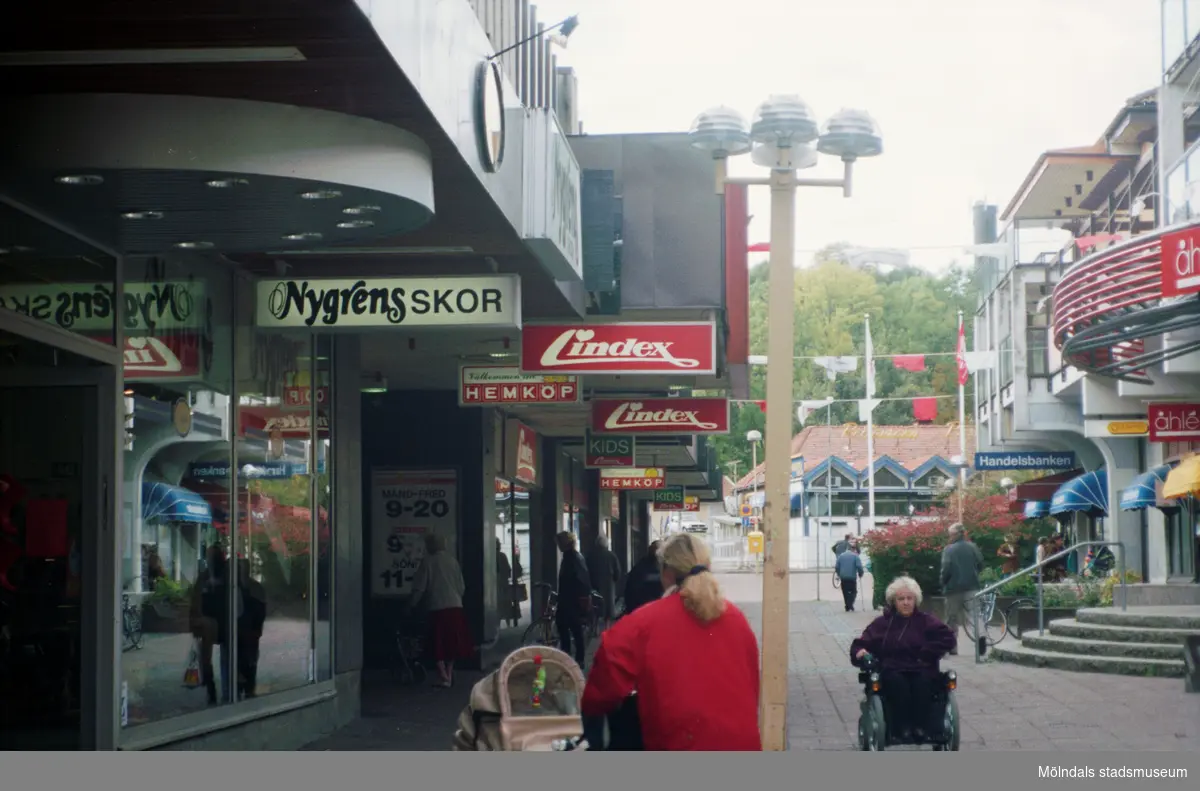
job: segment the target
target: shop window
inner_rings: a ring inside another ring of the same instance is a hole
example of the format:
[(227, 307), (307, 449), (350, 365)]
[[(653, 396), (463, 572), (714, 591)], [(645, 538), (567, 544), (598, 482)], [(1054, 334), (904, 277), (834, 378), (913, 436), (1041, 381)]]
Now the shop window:
[[(228, 634), (232, 595), (219, 595), (230, 588), (211, 584), (205, 596), (204, 582), (229, 579), (212, 559), (227, 548), (227, 524), (232, 478), (230, 436), (233, 371), (233, 273), (224, 264), (205, 260), (133, 258), (125, 260), (124, 275), (130, 294), (123, 319), (127, 334), (124, 372), (125, 434), (123, 514), (119, 537), (121, 564), (117, 577), (124, 614), (120, 666), (121, 725), (136, 726), (207, 708), (226, 698), (227, 674), (219, 671), (231, 662)], [(166, 313), (156, 301), (151, 311), (139, 295), (149, 288), (170, 296)], [(213, 698), (208, 695), (206, 665), (213, 662)]]
[(1167, 177), (1166, 202), (1166, 223), (1170, 225), (1186, 221), (1191, 215), (1188, 196), (1188, 175), (1189, 169), (1187, 160), (1183, 160)]
[[(118, 309), (115, 293), (116, 259), (25, 214), (0, 203), (0, 308), (13, 311), (106, 344), (113, 344)], [(201, 318), (196, 307), (199, 296), (189, 292), (196, 282), (190, 279), (169, 281), (159, 272), (137, 270), (127, 275), (126, 298), (135, 309), (126, 312), (126, 333), (132, 336), (145, 335), (151, 328), (176, 330), (196, 326)], [(127, 352), (135, 348), (126, 343)]]
[[(331, 503), (330, 356), (327, 344), (310, 335), (252, 331), (245, 333), (250, 342), (239, 348), (237, 382), (236, 457), (241, 471), (236, 492), (241, 506), (232, 544), (247, 588), (243, 600), (261, 608), (257, 623), (248, 623), (238, 642), (241, 675), (246, 678), (246, 694), (261, 696), (302, 686), (317, 680), (319, 666), (324, 665), (329, 676), (330, 614), (328, 575)], [(253, 292), (239, 291), (238, 328), (253, 325)]]
[(530, 554), (529, 490), (497, 478), (494, 490), (494, 531), (497, 544), (497, 605), (501, 628), (522, 628), (528, 623), (530, 583), (528, 566)]

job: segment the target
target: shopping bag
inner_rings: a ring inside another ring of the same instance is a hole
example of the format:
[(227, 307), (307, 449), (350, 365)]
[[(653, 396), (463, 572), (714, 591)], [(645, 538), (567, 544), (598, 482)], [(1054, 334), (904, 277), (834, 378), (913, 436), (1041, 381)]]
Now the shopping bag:
[(200, 668), (200, 657), (199, 644), (197, 640), (193, 640), (191, 648), (189, 653), (187, 666), (185, 670), (183, 683), (186, 688), (193, 689), (201, 687)]

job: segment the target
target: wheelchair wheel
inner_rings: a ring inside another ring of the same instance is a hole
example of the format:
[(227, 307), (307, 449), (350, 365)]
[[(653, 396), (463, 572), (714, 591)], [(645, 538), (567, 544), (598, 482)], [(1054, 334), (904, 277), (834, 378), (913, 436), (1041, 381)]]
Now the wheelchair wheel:
[(940, 744), (934, 746), (934, 751), (959, 751), (961, 733), (958, 707), (956, 697), (953, 691), (949, 691), (946, 699), (943, 717), (943, 731), (944, 741)]
[(863, 705), (863, 711), (859, 720), (859, 746), (861, 751), (883, 751), (886, 747), (886, 725), (882, 700), (879, 696), (872, 695)]

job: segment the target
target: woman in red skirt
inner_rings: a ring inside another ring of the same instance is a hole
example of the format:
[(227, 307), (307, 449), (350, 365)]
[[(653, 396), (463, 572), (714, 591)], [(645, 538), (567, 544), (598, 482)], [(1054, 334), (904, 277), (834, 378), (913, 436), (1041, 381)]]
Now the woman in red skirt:
[(440, 678), (433, 686), (448, 688), (452, 686), (454, 662), (470, 658), (475, 651), (462, 603), (465, 584), (461, 569), (455, 558), (445, 551), (444, 542), (440, 536), (430, 533), (425, 536), (426, 554), (413, 579), (412, 602), (420, 602), (426, 595), (431, 624), (431, 648)]

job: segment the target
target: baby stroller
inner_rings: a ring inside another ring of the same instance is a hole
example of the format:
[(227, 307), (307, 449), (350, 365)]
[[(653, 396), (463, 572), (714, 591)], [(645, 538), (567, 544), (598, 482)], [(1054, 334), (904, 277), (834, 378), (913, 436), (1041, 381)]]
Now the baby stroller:
[[(460, 715), (452, 747), (453, 751), (554, 751), (556, 744), (578, 737), (584, 730), (579, 708), (585, 682), (581, 669), (569, 655), (552, 647), (538, 645), (519, 648), (507, 657), (498, 669), (474, 685), (468, 705)], [(540, 697), (540, 708), (532, 705), (533, 689), (536, 670), (535, 657), (539, 657), (546, 674), (545, 688)]]

